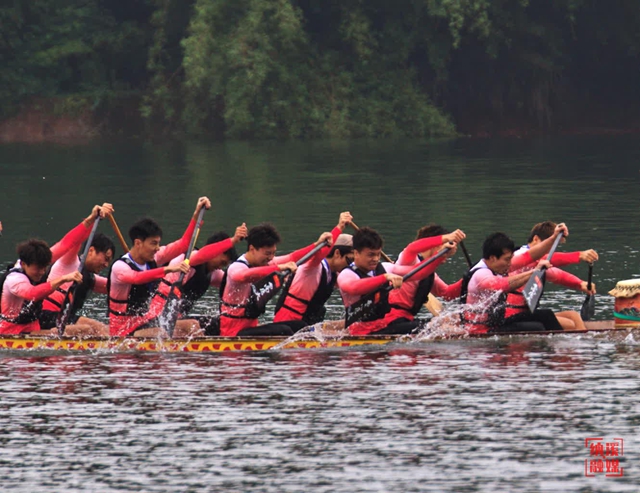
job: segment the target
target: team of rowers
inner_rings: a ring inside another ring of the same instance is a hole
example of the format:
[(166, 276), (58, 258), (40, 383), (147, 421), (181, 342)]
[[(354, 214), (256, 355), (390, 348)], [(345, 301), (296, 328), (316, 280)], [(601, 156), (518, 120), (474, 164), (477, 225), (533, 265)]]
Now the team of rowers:
[[(553, 254), (551, 265), (545, 257), (560, 234), (569, 235), (566, 225), (545, 222), (534, 225), (527, 244), (519, 249), (505, 233), (489, 234), (482, 247), (483, 258), (455, 283), (448, 284), (437, 275), (435, 270), (454, 254), (466, 235), (459, 229), (449, 232), (434, 223), (418, 229), (416, 239), (405, 247), (395, 262), (381, 262), (383, 239), (373, 228), (357, 228), (353, 235), (343, 232), (354, 221), (350, 212), (342, 212), (333, 231), (322, 233), (316, 241), (287, 255), (275, 256), (281, 237), (273, 225), (266, 222), (248, 229), (244, 223), (237, 227), (232, 237), (222, 231), (209, 236), (204, 247), (190, 251), (200, 228), (203, 209), (212, 207), (209, 199), (201, 196), (182, 238), (161, 247), (163, 233), (159, 225), (150, 218), (141, 219), (130, 228), (131, 249), (115, 260), (116, 248), (111, 238), (95, 232), (96, 221), (114, 214), (112, 204), (95, 205), (89, 215), (51, 248), (42, 240), (32, 239), (17, 245), (18, 261), (0, 275), (0, 334), (63, 335), (69, 337), (194, 337), (206, 335), (237, 336), (289, 336), (303, 328), (325, 320), (325, 305), (337, 285), (347, 311), (370, 300), (355, 318), (332, 322), (335, 329), (347, 329), (350, 335), (408, 334), (416, 330), (421, 322), (415, 318), (430, 295), (447, 300), (460, 300), (465, 303), (460, 322), (471, 334), (495, 331), (586, 329), (577, 311), (554, 313), (539, 308), (531, 312), (521, 292), (535, 269), (545, 267), (548, 281), (593, 295), (596, 287), (557, 267), (573, 263), (597, 261), (599, 255), (593, 250)], [(78, 314), (90, 291), (107, 295), (109, 325)], [(211, 285), (220, 288), (219, 315), (193, 316), (189, 314)], [(261, 294), (280, 291), (272, 323), (260, 324), (259, 317), (266, 311)], [(257, 283), (272, 276), (268, 289), (256, 289)], [(246, 239), (246, 252), (238, 257), (235, 248)], [(110, 266), (107, 278), (99, 273)]]

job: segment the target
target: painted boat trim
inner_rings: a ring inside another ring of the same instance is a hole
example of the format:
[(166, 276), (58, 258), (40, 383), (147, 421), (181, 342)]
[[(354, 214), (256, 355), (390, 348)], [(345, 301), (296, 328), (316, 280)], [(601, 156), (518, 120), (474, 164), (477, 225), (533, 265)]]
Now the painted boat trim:
[[(117, 339), (86, 339), (82, 340), (69, 338), (54, 339), (41, 337), (19, 336), (0, 337), (0, 350), (40, 350), (63, 351), (114, 352), (142, 351), (151, 352), (195, 352), (199, 353), (235, 351), (262, 351), (272, 349), (282, 344), (287, 338), (281, 337), (241, 337), (235, 338), (213, 337), (184, 340), (135, 339), (131, 338)], [(394, 342), (412, 342), (408, 336), (388, 336), (368, 337), (346, 337), (341, 339), (313, 340), (302, 340), (289, 342), (279, 349), (343, 348), (371, 345), (382, 345)], [(480, 338), (514, 336), (543, 336), (555, 334), (570, 334), (577, 335), (591, 333), (628, 332), (637, 327), (614, 325), (613, 321), (601, 321), (599, 322), (586, 322), (588, 331), (556, 331), (521, 333), (507, 333), (476, 335), (456, 338)]]

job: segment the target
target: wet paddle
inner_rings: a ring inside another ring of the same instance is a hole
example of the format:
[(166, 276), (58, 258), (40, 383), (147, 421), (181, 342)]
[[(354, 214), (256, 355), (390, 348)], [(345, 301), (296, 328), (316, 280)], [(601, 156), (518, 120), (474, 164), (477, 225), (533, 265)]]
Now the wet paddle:
[[(284, 285), (283, 280), (292, 272), (288, 269), (281, 271), (276, 271), (264, 277), (251, 285), (251, 295), (254, 299), (255, 306), (263, 312), (266, 305), (280, 290)], [(316, 246), (300, 259), (296, 262), (296, 266), (300, 266), (316, 254), (321, 249), (328, 245), (328, 241), (324, 241)]]
[[(534, 312), (542, 295), (544, 288), (546, 266), (541, 268), (535, 270), (526, 284), (523, 291), (523, 295), (531, 312)], [(554, 253), (564, 234), (561, 232), (556, 238), (548, 254), (548, 260), (550, 263)]]
[[(588, 321), (594, 316), (595, 312), (595, 295), (591, 294), (587, 294), (586, 298), (582, 305), (580, 313), (581, 317), (584, 321)], [(589, 265), (588, 274), (587, 289), (591, 291), (592, 285), (593, 264), (592, 263)]]
[[(60, 314), (57, 325), (59, 331), (59, 335), (62, 336), (66, 326), (74, 311), (73, 306), (73, 296), (79, 283), (74, 282), (67, 291), (61, 307)], [(78, 269), (78, 271), (82, 273), (84, 269), (89, 251), (98, 227), (101, 218), (98, 216), (95, 220), (91, 231), (80, 259), (80, 263)]]
[[(345, 323), (345, 328), (356, 322), (360, 321), (373, 315), (377, 316), (386, 314), (388, 310), (384, 303), (388, 298), (388, 293), (392, 290), (392, 286), (388, 284), (363, 297), (355, 303), (346, 308)], [(450, 248), (444, 248), (434, 256), (421, 263), (409, 272), (403, 276), (403, 282), (406, 281), (436, 260), (449, 252)]]
[[(166, 329), (170, 338), (172, 337), (179, 314), (179, 304), (180, 298), (178, 293), (183, 283), (186, 274), (181, 272), (177, 281), (171, 285), (169, 293), (163, 311), (164, 316), (159, 318), (166, 320)], [(185, 261), (188, 265), (197, 240), (206, 208), (203, 206), (200, 210), (196, 220), (196, 225), (191, 237), (185, 256), (184, 263)]]
[(109, 214), (108, 218), (114, 231), (115, 232), (124, 251), (126, 253), (130, 251), (130, 249), (127, 244), (113, 216), (113, 214)]
[(473, 264), (473, 263), (469, 254), (463, 241), (459, 241), (461, 242), (459, 244), (462, 250), (469, 268), (472, 268)]

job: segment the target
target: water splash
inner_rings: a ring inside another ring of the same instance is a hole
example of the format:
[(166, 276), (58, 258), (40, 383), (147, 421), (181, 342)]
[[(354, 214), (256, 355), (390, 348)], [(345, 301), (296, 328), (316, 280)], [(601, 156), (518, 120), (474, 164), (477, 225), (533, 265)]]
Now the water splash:
[(335, 321), (324, 321), (302, 328), (293, 335), (271, 348), (271, 350), (279, 350), (301, 341), (311, 341), (316, 340), (321, 343), (340, 340), (350, 335), (348, 329), (340, 329)]

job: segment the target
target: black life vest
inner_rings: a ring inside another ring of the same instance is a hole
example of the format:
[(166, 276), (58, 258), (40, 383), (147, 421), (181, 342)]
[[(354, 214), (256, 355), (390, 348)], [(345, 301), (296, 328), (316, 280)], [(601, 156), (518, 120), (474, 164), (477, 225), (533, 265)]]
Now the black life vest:
[[(81, 273), (83, 278), (81, 283), (76, 285), (71, 297), (71, 305), (69, 314), (72, 315), (82, 308), (90, 292), (94, 289), (96, 280), (95, 273), (89, 272), (84, 268)], [(45, 299), (58, 308), (59, 312), (62, 308), (62, 304), (50, 296)], [(60, 287), (55, 291), (62, 293), (66, 300), (68, 289), (64, 289)]]
[[(109, 304), (108, 313), (120, 316), (136, 316), (143, 315), (148, 312), (150, 301), (159, 286), (160, 281), (153, 281), (147, 284), (131, 285), (127, 300), (119, 300), (111, 297), (111, 273), (114, 265), (119, 261), (125, 262), (129, 267), (138, 272), (143, 272), (128, 256), (124, 256), (115, 261), (110, 268), (107, 284), (108, 306)], [(112, 302), (127, 305), (125, 311), (114, 310), (110, 307)], [(150, 270), (157, 268), (157, 264), (154, 260), (146, 264)]]
[[(23, 300), (23, 304), (17, 316), (12, 318), (6, 316), (0, 313), (0, 318), (8, 322), (19, 325), (26, 325), (39, 319), (42, 308), (42, 300), (38, 301), (31, 301)], [(33, 286), (44, 283), (47, 276), (46, 273), (39, 282), (33, 282), (26, 274), (22, 268), (9, 265), (0, 275), (0, 305), (5, 282), (8, 275), (15, 272), (23, 274)]]
[[(372, 310), (366, 315), (362, 317), (359, 321), (364, 322), (369, 322), (383, 318), (390, 311), (390, 307), (388, 299), (389, 295), (389, 289), (384, 289), (379, 292), (379, 297)], [(348, 268), (355, 272), (360, 278), (366, 278), (370, 277), (367, 272), (362, 271), (355, 266), (355, 262), (346, 268)], [(379, 262), (374, 271), (375, 276), (386, 274), (387, 272), (382, 263), (383, 262)], [(347, 319), (349, 319), (349, 307), (347, 307)]]
[[(318, 287), (309, 301), (298, 297), (290, 293), (290, 287), (293, 281), (295, 275), (290, 278), (276, 304), (275, 313), (277, 313), (281, 308), (285, 308), (301, 316), (303, 321), (309, 325), (323, 321), (326, 313), (325, 304), (333, 292), (337, 279), (337, 275), (333, 275), (329, 283), (327, 280), (329, 268), (325, 258), (321, 264), (321, 277)], [(294, 299), (307, 306), (303, 314), (286, 303), (289, 298)]]
[[(418, 314), (423, 306), (426, 302), (435, 282), (435, 273), (433, 273), (426, 278), (419, 281), (415, 296), (414, 297), (412, 306), (408, 307), (396, 304), (390, 304), (391, 309), (392, 308), (403, 310), (410, 312), (414, 316)], [(424, 260), (422, 256), (418, 254), (418, 261), (421, 262)]]
[(206, 263), (193, 267), (194, 271), (195, 271), (193, 276), (183, 285), (181, 289), (182, 295), (179, 306), (179, 313), (184, 316), (190, 312), (196, 302), (205, 294), (211, 283), (211, 273), (208, 271)]
[[(490, 328), (497, 328), (505, 324), (506, 303), (508, 292), (500, 292), (497, 299), (487, 308), (480, 310), (476, 309), (472, 309), (467, 313), (461, 313), (462, 323), (470, 325), (479, 325), (486, 326)], [(468, 288), (469, 284), (474, 274), (480, 270), (489, 267), (478, 267), (468, 271), (462, 278), (460, 304), (467, 304)], [(482, 315), (486, 315), (485, 319)]]
[[(223, 297), (227, 282), (228, 268), (222, 279), (219, 292), (220, 294), (220, 315), (228, 318), (243, 319), (255, 319), (262, 315), (266, 311), (266, 307), (259, 308), (253, 291), (252, 290), (248, 300), (242, 304), (233, 304), (225, 302)], [(243, 315), (235, 315), (224, 312), (223, 313), (222, 306), (234, 309), (243, 308), (244, 311)], [(244, 258), (239, 258), (234, 262), (238, 262), (250, 267), (249, 263)]]

